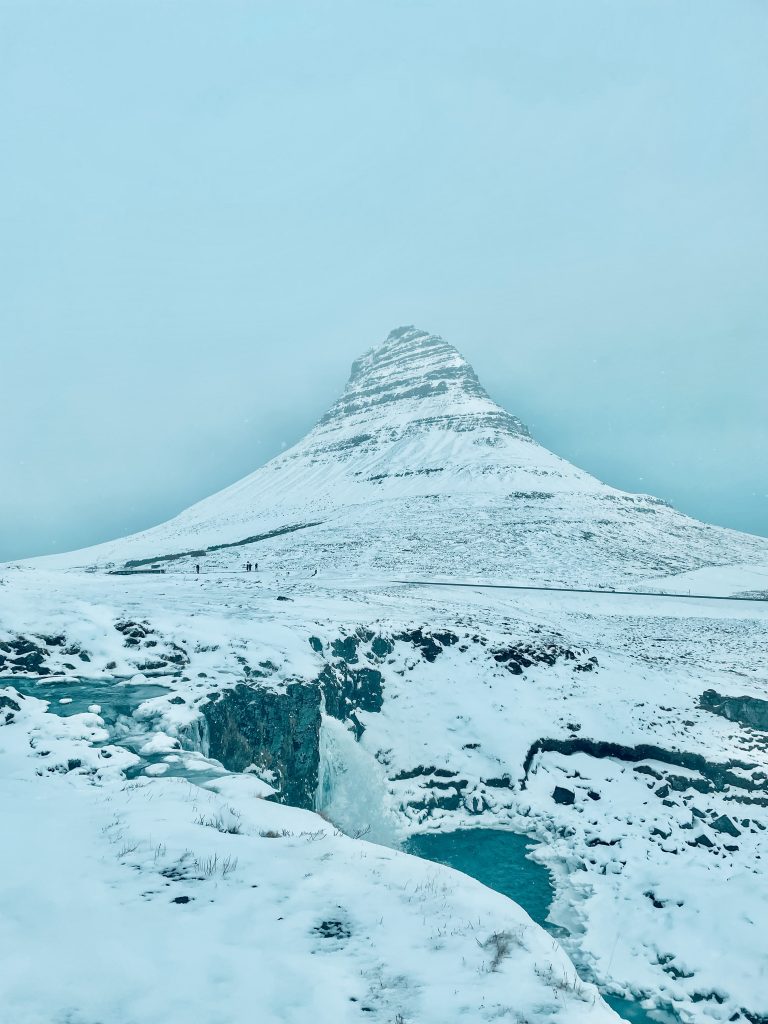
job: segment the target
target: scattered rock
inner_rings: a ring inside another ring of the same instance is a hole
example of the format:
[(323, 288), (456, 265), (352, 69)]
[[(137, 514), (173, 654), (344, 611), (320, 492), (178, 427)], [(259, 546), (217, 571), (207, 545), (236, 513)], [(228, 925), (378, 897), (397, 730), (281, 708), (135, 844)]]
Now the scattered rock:
[(710, 827), (714, 830), (721, 833), (726, 833), (735, 838), (741, 835), (741, 831), (736, 826), (728, 816), (723, 814), (710, 823)]
[(314, 933), (325, 939), (345, 939), (350, 937), (351, 933), (350, 929), (340, 920), (331, 919), (323, 921), (312, 929)]
[(702, 834), (697, 836), (692, 845), (698, 845), (707, 848), (713, 848), (714, 844), (706, 835)]
[(572, 805), (575, 801), (575, 793), (567, 788), (559, 786), (555, 786), (552, 795), (555, 802), (562, 805)]

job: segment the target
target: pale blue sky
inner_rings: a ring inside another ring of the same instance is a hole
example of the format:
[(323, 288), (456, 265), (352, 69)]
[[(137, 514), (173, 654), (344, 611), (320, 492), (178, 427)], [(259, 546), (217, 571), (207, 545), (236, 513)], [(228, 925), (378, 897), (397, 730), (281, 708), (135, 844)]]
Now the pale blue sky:
[(198, 0), (0, 0), (0, 559), (71, 548), (146, 527), (252, 470), (311, 426), (342, 389), (352, 359), (403, 322), (441, 333), (467, 355), (494, 398), (528, 422), (541, 442), (616, 486), (660, 494), (690, 515), (768, 534), (768, 6), (760, 0), (541, 0), (330, 2)]

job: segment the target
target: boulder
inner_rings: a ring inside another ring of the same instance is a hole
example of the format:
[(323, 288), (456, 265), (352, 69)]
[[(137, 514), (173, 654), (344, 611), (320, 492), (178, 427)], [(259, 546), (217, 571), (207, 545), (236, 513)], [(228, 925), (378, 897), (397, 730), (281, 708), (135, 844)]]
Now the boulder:
[(553, 791), (552, 796), (555, 802), (562, 805), (572, 805), (575, 801), (575, 793), (569, 789), (561, 786), (556, 786)]

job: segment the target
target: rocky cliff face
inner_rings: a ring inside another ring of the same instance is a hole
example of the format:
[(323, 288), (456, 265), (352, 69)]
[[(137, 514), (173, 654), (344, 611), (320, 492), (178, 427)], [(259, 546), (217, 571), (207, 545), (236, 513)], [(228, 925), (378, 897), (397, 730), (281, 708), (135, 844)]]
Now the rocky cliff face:
[(355, 361), (344, 393), (323, 418), (313, 434), (318, 438), (337, 429), (360, 431), (373, 437), (376, 432), (385, 432), (379, 440), (390, 441), (424, 432), (430, 429), (461, 431), (482, 429), (520, 437), (530, 437), (528, 429), (521, 421), (492, 402), (472, 368), (456, 349), (439, 337), (408, 325), (392, 331), (384, 343)]
[(231, 771), (242, 772), (254, 766), (260, 776), (278, 791), (278, 801), (299, 807), (312, 808), (318, 780), (320, 711), (320, 694), (318, 688), (295, 683), (277, 691), (243, 684), (218, 693), (211, 693), (209, 701), (200, 708), (207, 724), (208, 753)]

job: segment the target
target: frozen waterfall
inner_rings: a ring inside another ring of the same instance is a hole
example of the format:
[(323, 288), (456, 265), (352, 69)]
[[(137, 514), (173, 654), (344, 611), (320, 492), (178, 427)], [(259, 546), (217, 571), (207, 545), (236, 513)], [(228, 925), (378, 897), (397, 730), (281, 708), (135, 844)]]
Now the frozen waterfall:
[(389, 797), (385, 775), (379, 763), (355, 738), (353, 733), (341, 722), (331, 716), (323, 715), (319, 743), (320, 762), (315, 808), (347, 835), (362, 836), (370, 841), (393, 847), (400, 845), (395, 820), (388, 807)]

